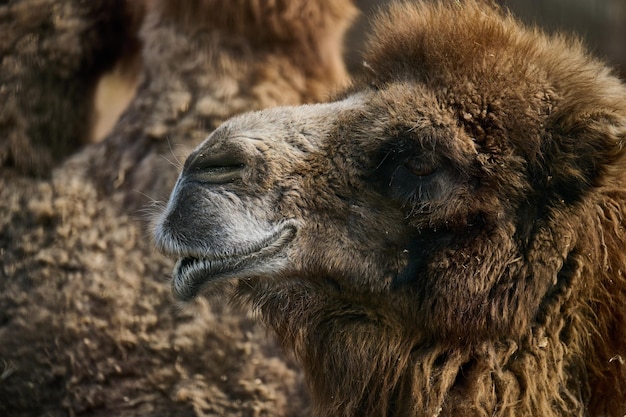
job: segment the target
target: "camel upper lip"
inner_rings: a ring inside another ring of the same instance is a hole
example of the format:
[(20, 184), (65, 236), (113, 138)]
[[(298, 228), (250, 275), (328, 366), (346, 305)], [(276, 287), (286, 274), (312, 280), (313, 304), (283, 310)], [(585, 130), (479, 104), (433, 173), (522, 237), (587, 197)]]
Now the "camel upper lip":
[(179, 258), (173, 270), (172, 290), (175, 297), (182, 301), (187, 301), (196, 297), (207, 282), (219, 279), (235, 278), (249, 270), (253, 270), (255, 266), (262, 265), (264, 261), (273, 257), (281, 251), (295, 236), (296, 228), (293, 224), (283, 224), (262, 240), (230, 253), (183, 254), (179, 254)]

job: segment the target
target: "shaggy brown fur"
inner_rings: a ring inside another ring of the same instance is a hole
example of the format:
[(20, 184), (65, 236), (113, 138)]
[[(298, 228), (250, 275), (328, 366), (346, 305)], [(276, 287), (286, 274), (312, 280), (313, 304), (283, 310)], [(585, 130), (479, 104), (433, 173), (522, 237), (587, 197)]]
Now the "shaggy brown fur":
[(62, 0), (19, 0), (0, 5), (0, 55), (2, 59), (0, 70), (0, 131), (0, 168), (13, 167), (21, 172), (41, 176), (49, 174), (52, 167), (80, 147), (86, 139), (91, 120), (93, 91), (99, 76), (120, 60), (125, 61), (136, 55), (139, 44), (136, 34), (144, 12), (143, 1), (110, 0), (96, 1)]
[(366, 53), (367, 73), (335, 103), (268, 110), (234, 118), (215, 131), (187, 160), (165, 211), (157, 219), (155, 233), (158, 248), (179, 260), (174, 270), (173, 291), (182, 300), (236, 283), (235, 303), (252, 306), (304, 365), (318, 416), (623, 416), (626, 411), (626, 251), (626, 88), (603, 64), (590, 57), (576, 40), (549, 36), (523, 27), (507, 14), (472, 0), (398, 5), (378, 19)]
[[(308, 69), (321, 64), (317, 56), (301, 71), (293, 61), (295, 44), (283, 49), (281, 42), (255, 47), (258, 38), (234, 37), (214, 27), (189, 26), (189, 21), (163, 14), (169, 3), (194, 7), (197, 22), (214, 13), (210, 6), (216, 2), (163, 2), (152, 3), (142, 29), (144, 72), (138, 94), (115, 131), (102, 144), (87, 146), (54, 171), (51, 181), (30, 179), (7, 168), (0, 177), (0, 414), (15, 416), (49, 415), (192, 416), (294, 415), (306, 406), (299, 375), (257, 325), (221, 304), (218, 296), (211, 307), (201, 301), (190, 313), (176, 312), (163, 280), (172, 264), (152, 249), (149, 239), (125, 204), (130, 195), (166, 191), (157, 188), (141, 189), (140, 184), (171, 184), (175, 179), (173, 168), (161, 169), (161, 161), (172, 158), (170, 146), (180, 153), (200, 140), (225, 117), (250, 109), (315, 100), (326, 94), (321, 88), (334, 88), (344, 72), (338, 67), (316, 70), (314, 77)], [(301, 50), (312, 49), (330, 57), (340, 57), (340, 43), (332, 44), (329, 39), (339, 40), (353, 11), (348, 1), (290, 1), (290, 14), (265, 15), (269, 29), (282, 20), (286, 27), (299, 24), (307, 34)], [(297, 10), (298, 5), (335, 23), (322, 28), (306, 26), (310, 16)], [(112, 177), (130, 186), (98, 193), (96, 184), (107, 184)], [(317, 39), (331, 49), (316, 47)]]

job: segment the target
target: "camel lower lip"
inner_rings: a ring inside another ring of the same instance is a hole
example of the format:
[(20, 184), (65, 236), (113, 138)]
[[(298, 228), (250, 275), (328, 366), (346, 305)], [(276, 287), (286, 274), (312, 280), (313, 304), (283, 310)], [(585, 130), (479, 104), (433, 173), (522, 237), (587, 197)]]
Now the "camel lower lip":
[(209, 255), (205, 257), (195, 257), (191, 256), (180, 258), (175, 265), (173, 273), (172, 290), (175, 297), (182, 301), (188, 301), (196, 297), (208, 282), (220, 280), (237, 278), (261, 269), (260, 267), (277, 255), (294, 237), (296, 230), (292, 225), (283, 228), (271, 237), (268, 242), (257, 250), (231, 256), (217, 255)]

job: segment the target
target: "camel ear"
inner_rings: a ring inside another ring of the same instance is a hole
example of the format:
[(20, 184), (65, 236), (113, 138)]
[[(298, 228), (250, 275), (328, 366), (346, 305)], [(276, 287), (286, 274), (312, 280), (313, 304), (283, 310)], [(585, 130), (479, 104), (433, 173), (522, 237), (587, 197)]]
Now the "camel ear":
[(595, 113), (583, 118), (580, 122), (580, 127), (576, 132), (574, 139), (580, 142), (579, 156), (582, 160), (589, 159), (588, 164), (597, 169), (599, 175), (598, 179), (607, 174), (612, 174), (608, 170), (617, 167), (622, 168), (626, 162), (624, 157), (626, 152), (626, 114), (619, 114), (604, 112), (602, 113)]
[(550, 134), (542, 146), (542, 161), (535, 172), (535, 178), (542, 178), (547, 193), (564, 202), (572, 202), (581, 198), (587, 190), (600, 185), (626, 170), (626, 115), (605, 112), (565, 118), (557, 122), (557, 128), (549, 129)]

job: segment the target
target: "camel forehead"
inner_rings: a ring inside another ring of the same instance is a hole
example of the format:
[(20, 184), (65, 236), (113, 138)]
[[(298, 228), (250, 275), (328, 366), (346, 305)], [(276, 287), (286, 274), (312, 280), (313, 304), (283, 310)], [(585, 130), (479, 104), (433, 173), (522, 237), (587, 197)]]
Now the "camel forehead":
[[(433, 130), (439, 130), (448, 134), (447, 141), (465, 139), (458, 135), (461, 125), (458, 120), (455, 109), (445, 99), (441, 93), (446, 88), (429, 86), (424, 83), (398, 81), (386, 85), (380, 89), (366, 89), (349, 95), (338, 101), (320, 104), (282, 107), (242, 114), (227, 121), (212, 133), (198, 148), (202, 148), (208, 145), (252, 141), (259, 147), (265, 149), (287, 145), (306, 145), (308, 150), (328, 145), (344, 146), (375, 150), (383, 143), (392, 140), (398, 135), (408, 132), (413, 136), (419, 137), (421, 131), (430, 136)], [(470, 139), (466, 145), (474, 150)]]
[(359, 93), (349, 96), (342, 100), (330, 103), (278, 107), (239, 115), (227, 121), (215, 130), (199, 147), (200, 148), (211, 142), (221, 142), (240, 139), (248, 139), (261, 141), (267, 145), (283, 142), (289, 138), (305, 140), (317, 144), (335, 121), (337, 114), (342, 112), (361, 109), (366, 106), (367, 100), (363, 94)]

